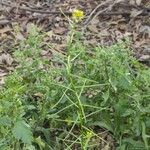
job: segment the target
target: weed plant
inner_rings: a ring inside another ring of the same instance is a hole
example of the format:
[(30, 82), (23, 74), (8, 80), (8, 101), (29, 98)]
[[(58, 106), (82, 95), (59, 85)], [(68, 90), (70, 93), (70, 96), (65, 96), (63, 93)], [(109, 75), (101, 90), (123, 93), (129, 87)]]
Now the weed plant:
[[(107, 146), (107, 149), (128, 150), (149, 150), (150, 148), (150, 118), (150, 69), (142, 65), (132, 56), (131, 51), (128, 47), (128, 42), (120, 42), (110, 47), (106, 47), (96, 46), (92, 48), (83, 44), (78, 37), (78, 33), (74, 33), (74, 38), (67, 46), (66, 56), (56, 52), (54, 52), (50, 62), (41, 56), (43, 40), (43, 34), (38, 33), (37, 29), (34, 27), (27, 40), (21, 43), (19, 48), (14, 51), (14, 57), (18, 64), (15, 71), (8, 76), (3, 87), (0, 92), (0, 150), (59, 150), (63, 149), (68, 150), (75, 149), (88, 150), (101, 149)], [(113, 143), (102, 136), (101, 132), (106, 132), (114, 139)]]

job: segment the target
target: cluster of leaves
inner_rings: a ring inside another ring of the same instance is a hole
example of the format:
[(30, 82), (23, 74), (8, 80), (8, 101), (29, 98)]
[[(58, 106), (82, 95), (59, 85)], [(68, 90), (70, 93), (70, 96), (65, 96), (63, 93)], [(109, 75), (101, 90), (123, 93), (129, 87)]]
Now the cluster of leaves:
[(50, 62), (41, 57), (42, 36), (34, 28), (30, 36), (25, 42), (21, 43), (20, 48), (15, 51), (14, 56), (19, 64), (14, 72), (8, 76), (5, 86), (0, 92), (0, 149), (6, 150), (19, 149), (29, 150), (40, 149), (38, 150), (59, 149), (75, 149), (77, 145), (77, 149), (93, 149), (101, 145), (99, 142), (92, 142), (94, 137), (98, 138), (109, 145), (109, 142), (104, 140), (94, 131), (94, 127), (107, 130), (112, 135), (116, 142), (116, 148), (123, 150), (137, 149), (149, 149), (150, 143), (148, 132), (150, 132), (150, 82), (150, 69), (138, 63), (131, 54), (126, 43), (122, 42), (110, 47), (102, 47), (98, 46), (91, 49), (83, 45), (78, 38), (68, 44), (68, 51), (66, 57), (59, 54), (53, 54)]

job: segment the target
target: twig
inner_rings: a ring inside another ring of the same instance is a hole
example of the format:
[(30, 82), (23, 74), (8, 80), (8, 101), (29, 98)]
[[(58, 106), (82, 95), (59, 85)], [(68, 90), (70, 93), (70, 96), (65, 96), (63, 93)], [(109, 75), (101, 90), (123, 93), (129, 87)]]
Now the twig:
[(106, 5), (106, 4), (111, 2), (111, 0), (109, 0), (107, 1), (102, 3), (97, 6), (91, 13), (87, 19), (84, 24), (87, 24), (90, 20), (91, 18), (95, 13), (98, 9), (99, 8), (105, 5)]
[(149, 7), (139, 6), (134, 5), (130, 4), (123, 3), (119, 3), (118, 6), (119, 7), (124, 7), (122, 6), (129, 8), (133, 8), (138, 9), (142, 10), (141, 9), (146, 11), (150, 11), (150, 8)]
[[(100, 4), (93, 10), (87, 20), (85, 21), (84, 26), (82, 29), (82, 33), (84, 33), (85, 30), (92, 20), (98, 16), (99, 15), (105, 12), (114, 6), (113, 2), (111, 1), (113, 0), (107, 0), (107, 1)], [(102, 10), (97, 12), (96, 14), (96, 11), (101, 7), (107, 5), (108, 4), (110, 5), (106, 8)], [(93, 17), (93, 18), (90, 17), (94, 16)], [(109, 4), (112, 3), (111, 5)]]
[[(12, 4), (7, 3), (2, 1), (1, 3), (0, 1), (1, 4), (6, 6), (14, 8), (18, 8), (19, 10), (23, 10), (33, 12), (44, 14), (61, 14), (61, 12), (59, 11), (46, 11), (42, 10), (32, 9), (27, 7), (21, 6), (18, 7)], [(62, 12), (67, 15), (71, 15), (73, 13), (69, 12)]]
[[(129, 12), (124, 12), (116, 11), (114, 12), (106, 12), (98, 14), (96, 15), (99, 16), (104, 16), (102, 15), (107, 16), (120, 15), (131, 15), (131, 13)], [(143, 13), (139, 14), (139, 16), (145, 16), (150, 14), (147, 12), (141, 12)]]

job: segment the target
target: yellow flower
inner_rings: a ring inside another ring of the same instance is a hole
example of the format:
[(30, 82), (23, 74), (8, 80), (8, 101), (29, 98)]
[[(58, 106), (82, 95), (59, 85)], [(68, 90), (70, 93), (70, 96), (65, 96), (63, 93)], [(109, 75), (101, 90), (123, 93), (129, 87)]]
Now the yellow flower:
[(74, 20), (77, 22), (83, 19), (84, 15), (84, 12), (80, 10), (76, 9), (75, 9), (72, 14), (73, 21)]

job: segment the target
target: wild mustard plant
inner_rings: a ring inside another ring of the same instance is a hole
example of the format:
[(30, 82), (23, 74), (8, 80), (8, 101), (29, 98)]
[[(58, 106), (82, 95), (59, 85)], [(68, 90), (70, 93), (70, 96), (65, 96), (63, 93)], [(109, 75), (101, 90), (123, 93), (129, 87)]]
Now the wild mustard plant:
[[(79, 22), (75, 20), (84, 14), (76, 10), (76, 19), (71, 22), (74, 27), (68, 38), (71, 39), (67, 44), (67, 53), (65, 56), (55, 53), (49, 62), (45, 61), (41, 55), (41, 48), (42, 39), (40, 34), (34, 29), (35, 33), (30, 34), (27, 40), (20, 44), (20, 48), (15, 51), (14, 56), (18, 64), (16, 70), (7, 77), (5, 86), (0, 92), (0, 149), (5, 150), (19, 149), (28, 150), (56, 150), (65, 149), (72, 150), (76, 149), (87, 150), (99, 149), (118, 150), (125, 150), (138, 149), (149, 150), (150, 147), (149, 142), (150, 124), (149, 120), (150, 112), (150, 69), (140, 64), (131, 54), (127, 48), (127, 43), (123, 42), (118, 43), (110, 47), (98, 47), (87, 48), (77, 36), (76, 28)], [(109, 135), (108, 138), (104, 138), (102, 133)]]

